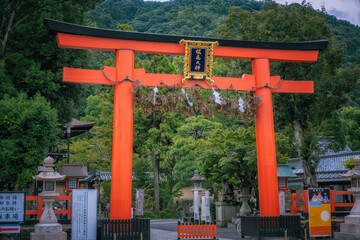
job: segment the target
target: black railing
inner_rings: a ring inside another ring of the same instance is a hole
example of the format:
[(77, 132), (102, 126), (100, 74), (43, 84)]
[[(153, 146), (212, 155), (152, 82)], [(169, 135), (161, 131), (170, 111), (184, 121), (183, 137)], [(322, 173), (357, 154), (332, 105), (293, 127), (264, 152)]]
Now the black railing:
[(285, 235), (297, 238), (301, 238), (301, 234), (300, 217), (298, 216), (289, 216), (269, 217), (251, 216), (246, 217), (241, 217), (241, 236), (257, 236), (260, 240), (262, 236), (263, 237), (280, 237)]
[(134, 218), (136, 219), (125, 220), (113, 220), (105, 219), (101, 220), (101, 225), (100, 232), (101, 240), (150, 240), (150, 219), (146, 219)]

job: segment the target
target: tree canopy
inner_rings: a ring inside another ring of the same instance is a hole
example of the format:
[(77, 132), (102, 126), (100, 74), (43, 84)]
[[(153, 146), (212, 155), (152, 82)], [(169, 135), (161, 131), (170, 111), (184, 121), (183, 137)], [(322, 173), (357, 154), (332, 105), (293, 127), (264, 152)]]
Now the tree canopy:
[(0, 51), (0, 76), (1, 128), (1, 143), (2, 147), (0, 160), (2, 164), (0, 173), (2, 186), (12, 191), (15, 187), (24, 187), (31, 181), (37, 167), (46, 156), (51, 146), (56, 146), (58, 141), (59, 126), (70, 121), (76, 114), (76, 108), (81, 99), (81, 86), (62, 83), (62, 66), (88, 66), (85, 55), (91, 56), (85, 51), (79, 52), (63, 50), (58, 47), (54, 36), (49, 36), (43, 24), (45, 17), (81, 24), (85, 23), (85, 13), (95, 6), (97, 0), (85, 1), (54, 1), (42, 0), (36, 1), (22, 0), (0, 1), (0, 14), (1, 18), (0, 33), (1, 46)]
[(0, 171), (1, 175), (0, 182), (1, 190), (14, 189), (21, 189), (25, 187), (32, 181), (32, 177), (36, 174), (37, 167), (47, 153), (49, 148), (55, 145), (58, 133), (57, 122), (57, 117), (56, 110), (51, 108), (49, 102), (43, 97), (38, 94), (29, 99), (25, 93), (21, 93), (15, 97), (6, 96), (0, 100), (0, 145), (1, 149), (0, 154)]

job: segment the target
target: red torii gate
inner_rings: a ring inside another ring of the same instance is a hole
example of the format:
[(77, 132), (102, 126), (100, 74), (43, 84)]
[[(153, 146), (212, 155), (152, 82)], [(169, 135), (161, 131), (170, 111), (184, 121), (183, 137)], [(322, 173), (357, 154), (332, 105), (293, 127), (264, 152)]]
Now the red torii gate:
[[(116, 51), (115, 68), (105, 66), (103, 71), (68, 68), (63, 68), (63, 81), (81, 83), (114, 85), (114, 114), (113, 131), (112, 174), (110, 219), (131, 219), (131, 213), (133, 118), (133, 96), (132, 91), (135, 80), (148, 87), (165, 87), (169, 85), (185, 88), (196, 87), (208, 89), (212, 88), (241, 91), (253, 91), (255, 96), (260, 96), (262, 100), (257, 109), (257, 114), (255, 118), (257, 153), (258, 177), (260, 212), (260, 216), (279, 216), (278, 182), (277, 175), (272, 100), (271, 92), (284, 93), (314, 93), (313, 81), (281, 81), (280, 76), (270, 76), (269, 61), (304, 62), (313, 62), (317, 60), (319, 50), (325, 49), (327, 45), (327, 40), (288, 43), (243, 41), (207, 38), (169, 35), (142, 33), (93, 28), (46, 19), (45, 23), (50, 33), (56, 33), (58, 47), (97, 50)], [(186, 84), (182, 84), (183, 75), (177, 75), (145, 73), (144, 69), (134, 69), (134, 53), (141, 53), (179, 55), (185, 55), (185, 46), (179, 44), (180, 39), (202, 41), (219, 41), (219, 46), (213, 49), (213, 56), (219, 58), (252, 59), (252, 75), (244, 74), (242, 78), (212, 77), (215, 85), (211, 86), (203, 81), (195, 80), (189, 80)]]

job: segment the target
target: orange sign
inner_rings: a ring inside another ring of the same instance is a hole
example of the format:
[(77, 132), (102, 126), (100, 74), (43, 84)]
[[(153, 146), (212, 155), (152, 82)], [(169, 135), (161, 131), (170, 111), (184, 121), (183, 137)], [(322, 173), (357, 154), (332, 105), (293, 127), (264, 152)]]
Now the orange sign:
[(320, 188), (308, 188), (309, 204), (309, 223), (310, 237), (327, 236), (332, 236), (331, 227), (331, 216), (330, 193), (330, 189)]

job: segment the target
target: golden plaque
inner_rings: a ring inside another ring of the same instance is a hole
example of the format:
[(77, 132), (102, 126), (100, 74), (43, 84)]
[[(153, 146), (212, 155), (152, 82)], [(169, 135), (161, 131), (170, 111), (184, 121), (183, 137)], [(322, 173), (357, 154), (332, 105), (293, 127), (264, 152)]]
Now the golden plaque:
[(194, 41), (181, 39), (179, 44), (185, 45), (185, 50), (184, 73), (184, 77), (181, 83), (186, 84), (188, 80), (205, 80), (210, 86), (215, 82), (211, 78), (212, 74), (213, 54), (213, 47), (219, 46), (218, 41), (214, 42)]

